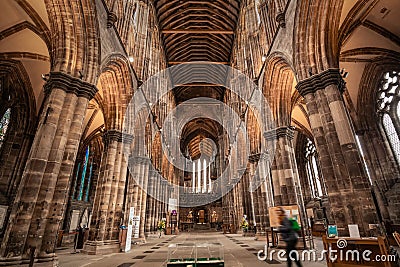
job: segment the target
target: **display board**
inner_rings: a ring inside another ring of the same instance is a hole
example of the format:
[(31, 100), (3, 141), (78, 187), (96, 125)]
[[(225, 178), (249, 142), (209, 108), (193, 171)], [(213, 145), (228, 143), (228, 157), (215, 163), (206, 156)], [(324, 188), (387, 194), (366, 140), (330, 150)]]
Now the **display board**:
[(139, 238), (140, 221), (140, 216), (133, 216), (133, 232), (134, 238)]
[(134, 207), (132, 207), (130, 208), (129, 217), (127, 231), (127, 235), (126, 239), (125, 250), (123, 251), (127, 252), (131, 250), (131, 242), (133, 229), (133, 225), (134, 209), (135, 211)]
[(360, 234), (359, 229), (357, 224), (350, 224), (348, 225), (349, 233), (350, 237), (355, 238), (360, 238)]
[(177, 199), (173, 198), (169, 198), (168, 207), (168, 211), (172, 212), (173, 210), (177, 210), (178, 208), (178, 203)]
[(282, 206), (270, 207), (269, 210), (269, 214), (270, 226), (273, 227), (279, 227), (280, 225), (280, 221), (279, 216), (281, 212), (280, 213), (280, 209), (283, 208), (285, 211), (287, 217), (296, 219), (299, 224), (300, 225), (301, 225), (301, 221), (299, 217), (299, 208), (297, 205), (293, 205), (291, 206)]
[(80, 210), (73, 210), (72, 213), (71, 219), (69, 227), (69, 232), (72, 232), (76, 230), (78, 225), (79, 221)]
[(338, 235), (337, 225), (328, 225), (328, 237), (333, 238), (333, 237), (337, 237)]

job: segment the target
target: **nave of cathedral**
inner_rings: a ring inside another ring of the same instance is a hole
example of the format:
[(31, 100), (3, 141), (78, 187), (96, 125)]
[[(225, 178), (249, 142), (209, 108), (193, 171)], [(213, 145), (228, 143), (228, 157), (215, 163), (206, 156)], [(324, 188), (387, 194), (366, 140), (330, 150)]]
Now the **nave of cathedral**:
[[(358, 238), (375, 237), (398, 250), (400, 237), (392, 234), (400, 231), (400, 27), (400, 0), (54, 0), (2, 0), (0, 25), (0, 266), (63, 266), (67, 251), (82, 252), (66, 257), (81, 266), (101, 255), (136, 255), (135, 266), (140, 266), (140, 249), (160, 236), (167, 246), (190, 238), (192, 232), (202, 242), (220, 240), (224, 244), (243, 237), (244, 242), (262, 242), (279, 247), (282, 241), (277, 233), (280, 224), (276, 214), (281, 208), (300, 225), (298, 246), (303, 249), (322, 248), (323, 236)], [(109, 258), (106, 266), (131, 266), (115, 264)], [(237, 259), (237, 266), (251, 264)], [(234, 266), (232, 257), (225, 265)], [(226, 255), (235, 255), (225, 247)], [(261, 264), (255, 255), (254, 264)]]

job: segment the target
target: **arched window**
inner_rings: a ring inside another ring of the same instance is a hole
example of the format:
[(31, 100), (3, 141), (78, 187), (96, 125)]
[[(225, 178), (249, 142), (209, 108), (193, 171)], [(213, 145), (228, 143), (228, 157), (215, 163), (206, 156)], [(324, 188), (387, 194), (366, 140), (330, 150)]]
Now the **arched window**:
[(400, 95), (399, 86), (400, 72), (395, 71), (385, 72), (381, 84), (378, 90), (377, 97), (377, 110), (381, 117), (382, 121), (381, 121), (383, 129), (388, 140), (396, 160), (400, 165), (400, 145), (399, 134), (400, 104), (399, 102), (400, 98), (399, 93)]
[(326, 195), (326, 192), (321, 173), (320, 174), (316, 148), (314, 144), (311, 140), (307, 138), (306, 140), (305, 149), (306, 167), (307, 175), (309, 182), (310, 186), (310, 190), (312, 197), (320, 197)]
[(11, 109), (9, 107), (4, 114), (0, 121), (0, 149), (4, 141), (7, 131), (7, 130), (9, 126), (11, 113)]
[(77, 164), (77, 167), (75, 175), (75, 179), (74, 194), (73, 193), (74, 199), (75, 199), (79, 201), (84, 201), (88, 202), (89, 200), (90, 189), (92, 180), (93, 170), (93, 160), (90, 156), (90, 146), (88, 146), (85, 151), (84, 157), (82, 161)]
[(257, 20), (257, 24), (259, 25), (261, 23), (260, 12), (259, 8), (260, 4), (260, 0), (255, 0), (255, 9)]

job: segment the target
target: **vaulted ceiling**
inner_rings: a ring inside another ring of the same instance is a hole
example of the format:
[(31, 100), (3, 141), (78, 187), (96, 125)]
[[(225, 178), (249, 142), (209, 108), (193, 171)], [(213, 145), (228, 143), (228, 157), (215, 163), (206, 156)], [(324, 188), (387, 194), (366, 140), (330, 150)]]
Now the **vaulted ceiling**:
[[(345, 1), (340, 22), (340, 32), (348, 31), (341, 40), (340, 55), (340, 68), (344, 68), (349, 74), (346, 80), (348, 92), (351, 98), (352, 103), (350, 109), (354, 109), (359, 105), (358, 101), (362, 84), (362, 77), (365, 69), (370, 63), (380, 59), (384, 56), (389, 57), (399, 57), (400, 53), (400, 33), (398, 13), (400, 9), (400, 1), (396, 0), (387, 0), (373, 1)], [(362, 2), (368, 3), (362, 5)]]
[(31, 88), (37, 110), (32, 112), (38, 112), (44, 97), (42, 89), (45, 81), (40, 77), (44, 73), (48, 73), (50, 69), (50, 58), (49, 54), (50, 38), (49, 21), (44, 1), (30, 0), (20, 0), (18, 1), (6, 0), (1, 1), (2, 15), (0, 18), (0, 60), (10, 64), (10, 61), (21, 63), (26, 71), (26, 79), (29, 86), (26, 87)]

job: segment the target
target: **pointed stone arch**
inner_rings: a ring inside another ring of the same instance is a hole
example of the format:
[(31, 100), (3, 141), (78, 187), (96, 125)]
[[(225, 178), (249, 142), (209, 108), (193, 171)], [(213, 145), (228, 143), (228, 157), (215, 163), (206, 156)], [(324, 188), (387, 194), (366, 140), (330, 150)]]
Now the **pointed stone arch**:
[(291, 124), (292, 103), (292, 99), (294, 84), (296, 81), (296, 76), (291, 63), (286, 55), (282, 53), (275, 53), (267, 58), (264, 74), (262, 88), (263, 93), (268, 101), (277, 126), (287, 126)]
[(343, 2), (343, 0), (307, 0), (303, 1), (299, 1), (297, 6), (296, 13), (294, 40), (294, 67), (300, 81), (310, 76), (310, 74), (317, 74), (329, 68), (338, 68), (338, 37), (339, 23)]
[[(63, 72), (75, 77), (82, 77), (83, 80), (89, 83), (94, 84), (97, 78), (98, 73), (99, 55), (100, 55), (98, 22), (96, 16), (96, 8), (94, 2), (90, 0), (84, 0), (80, 1), (76, 0), (71, 1), (67, 0), (45, 0), (50, 23), (50, 29), (52, 36), (52, 50), (50, 51), (51, 61), (51, 71)], [(69, 17), (72, 21), (65, 19), (65, 17)]]
[(105, 122), (105, 129), (115, 129), (122, 131), (125, 113), (134, 90), (136, 89), (137, 82), (135, 80), (135, 76), (130, 67), (128, 59), (124, 56), (120, 54), (111, 54), (102, 62), (101, 69), (101, 73), (99, 77), (99, 84), (102, 91), (98, 93), (102, 100), (103, 107), (102, 105)]

